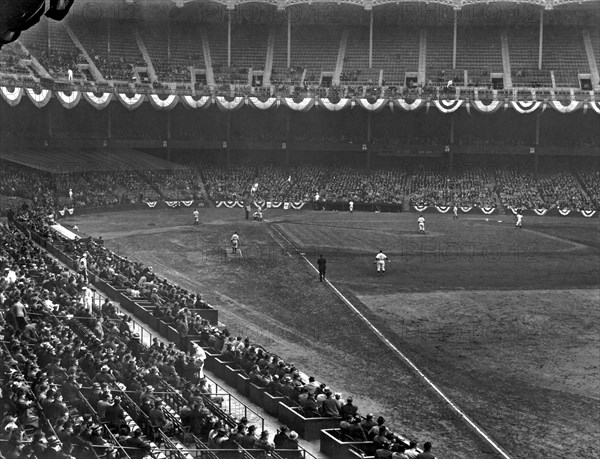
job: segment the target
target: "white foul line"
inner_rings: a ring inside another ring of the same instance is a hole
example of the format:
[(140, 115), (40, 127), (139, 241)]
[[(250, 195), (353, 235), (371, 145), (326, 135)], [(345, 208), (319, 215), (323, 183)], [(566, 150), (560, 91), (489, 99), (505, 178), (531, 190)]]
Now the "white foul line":
[[(360, 318), (364, 322), (369, 326), (382, 341), (405, 361), (443, 400), (447, 403), (484, 439), (505, 459), (511, 459), (494, 441), (494, 440), (479, 427), (453, 402), (406, 356), (379, 331), (328, 279), (325, 279), (326, 284), (330, 286), (334, 291)], [(303, 253), (298, 252), (301, 257), (318, 273), (318, 269), (309, 261)], [(273, 227), (277, 233), (293, 247), (293, 245), (277, 228)]]

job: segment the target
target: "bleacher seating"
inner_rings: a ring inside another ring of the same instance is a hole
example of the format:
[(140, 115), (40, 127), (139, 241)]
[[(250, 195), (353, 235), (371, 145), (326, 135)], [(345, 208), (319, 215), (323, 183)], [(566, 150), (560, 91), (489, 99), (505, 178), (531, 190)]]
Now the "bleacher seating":
[(383, 77), (388, 84), (404, 85), (404, 80), (405, 72), (418, 72), (419, 55), (420, 33), (418, 27), (404, 25), (400, 27), (378, 27), (374, 28), (373, 37), (373, 67), (379, 69), (383, 69)]
[(585, 50), (581, 28), (577, 27), (553, 26), (547, 26), (544, 31), (543, 56), (543, 68), (549, 70), (553, 70), (557, 87), (579, 87), (578, 73), (590, 74), (590, 69)]
[(507, 33), (513, 85), (520, 87), (526, 86), (527, 87), (535, 86), (548, 87), (552, 86), (550, 70), (547, 66), (543, 66), (542, 70), (538, 69), (538, 60), (539, 32), (536, 28), (530, 27), (516, 27), (509, 28)]
[(457, 52), (456, 67), (459, 73), (459, 82), (464, 80), (462, 70), (467, 70), (469, 80), (476, 86), (488, 86), (490, 83), (490, 73), (503, 73), (503, 68), (501, 46), (501, 31), (499, 28), (483, 26), (469, 26), (459, 28), (457, 36)]

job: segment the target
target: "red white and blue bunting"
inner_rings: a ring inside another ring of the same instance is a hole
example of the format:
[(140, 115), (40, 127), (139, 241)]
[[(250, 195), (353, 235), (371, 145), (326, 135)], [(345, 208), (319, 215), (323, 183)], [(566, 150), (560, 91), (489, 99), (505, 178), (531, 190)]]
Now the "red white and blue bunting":
[(404, 110), (409, 111), (417, 110), (423, 106), (425, 101), (422, 99), (415, 99), (413, 102), (409, 103), (404, 100), (405, 99), (400, 98), (394, 100), (395, 105)]
[(542, 216), (546, 214), (548, 210), (543, 208), (541, 209), (534, 209), (535, 214), (539, 216)]
[(2, 86), (0, 88), (0, 92), (4, 100), (12, 107), (13, 107), (19, 104), (21, 100), (23, 92), (23, 89), (19, 87), (14, 87), (11, 91), (9, 88)]
[(434, 100), (433, 102), (436, 107), (443, 113), (451, 113), (457, 110), (464, 104), (464, 100), (447, 100), (441, 99), (443, 100)]
[(42, 89), (38, 94), (31, 88), (26, 88), (26, 93), (29, 98), (34, 105), (39, 108), (43, 107), (50, 101), (51, 97), (51, 91), (46, 89)]
[(91, 105), (98, 110), (106, 108), (113, 99), (113, 93), (104, 93), (97, 97), (93, 92), (83, 92), (83, 98)]
[(346, 98), (341, 98), (337, 103), (333, 103), (329, 100), (330, 99), (322, 98), (318, 100), (318, 103), (325, 108), (330, 111), (339, 111), (346, 108), (350, 103), (350, 99)]
[(243, 209), (243, 204), (238, 201), (217, 201), (216, 203), (216, 207), (219, 207), (224, 206), (228, 208), (242, 207)]
[(369, 102), (369, 100), (365, 98), (359, 98), (354, 102), (362, 108), (370, 112), (378, 112), (382, 110), (391, 103), (388, 99), (378, 99), (373, 103)]
[(493, 207), (481, 207), (481, 211), (485, 214), (488, 215), (492, 214), (495, 210), (495, 208)]
[(573, 112), (583, 107), (584, 103), (583, 101), (571, 101), (568, 105), (564, 105), (559, 101), (550, 101), (551, 106), (557, 111), (564, 114)]
[(271, 108), (276, 105), (280, 105), (278, 99), (274, 97), (269, 98), (265, 101), (261, 101), (258, 97), (249, 97), (247, 101), (249, 106), (258, 109), (262, 110), (266, 110)]
[(280, 202), (267, 202), (266, 205), (267, 208), (278, 208), (283, 204)]
[(180, 98), (181, 101), (186, 108), (197, 109), (201, 108), (202, 109), (206, 109), (212, 104), (212, 100), (210, 96), (203, 96), (197, 99), (190, 95), (185, 95)]
[(467, 213), (471, 211), (473, 207), (474, 206), (461, 206), (460, 208), (463, 213)]
[(146, 205), (147, 203), (148, 207), (153, 208), (156, 206), (157, 202), (158, 201), (146, 201)]
[(179, 205), (179, 201), (164, 201), (167, 206), (173, 208), (178, 206)]
[(589, 218), (593, 217), (596, 213), (596, 211), (594, 210), (581, 210), (581, 213), (584, 217)]
[(69, 109), (74, 108), (80, 101), (82, 96), (80, 91), (72, 91), (68, 94), (62, 91), (56, 91), (56, 96), (62, 106)]
[(435, 206), (438, 212), (443, 213), (447, 213), (450, 209), (452, 207), (448, 206)]
[[(433, 105), (442, 113), (452, 113), (463, 107), (468, 110), (471, 106), (481, 113), (494, 113), (502, 107), (506, 108), (511, 107), (519, 113), (528, 114), (551, 107), (559, 113), (567, 114), (582, 109), (586, 111), (590, 106), (595, 113), (600, 114), (600, 101), (569, 101), (568, 105), (556, 100), (544, 102), (537, 100), (503, 101), (495, 100), (485, 103), (480, 100), (449, 99), (429, 100), (418, 98), (413, 100), (401, 98), (383, 98), (372, 101), (366, 98), (342, 98), (334, 103), (328, 98), (306, 97), (302, 99), (271, 97), (263, 101), (256, 97), (193, 96), (189, 95), (128, 94), (110, 92), (98, 94), (92, 92), (70, 91), (56, 91), (54, 94), (65, 108), (75, 108), (82, 97), (96, 109), (104, 109), (115, 97), (129, 110), (134, 110), (147, 100), (156, 110), (172, 110), (180, 102), (188, 109), (207, 109), (214, 103), (223, 111), (236, 110), (245, 105), (262, 110), (277, 108), (283, 105), (294, 111), (307, 111), (318, 105), (330, 111), (340, 111), (358, 106), (369, 112), (378, 112), (389, 106), (392, 111), (394, 107), (407, 111), (412, 111)], [(44, 107), (53, 95), (52, 91), (45, 89), (37, 90), (26, 88), (0, 86), (0, 93), (4, 101), (13, 107), (20, 103), (23, 93), (27, 93), (29, 99), (38, 107)]]
[(156, 94), (151, 94), (149, 97), (149, 101), (154, 108), (160, 110), (172, 110), (176, 106), (179, 101), (179, 97), (176, 95), (167, 95), (166, 99), (162, 99)]
[(564, 208), (566, 209), (558, 209), (560, 215), (565, 216), (569, 215), (571, 212), (571, 210)]
[(180, 201), (180, 203), (187, 207), (190, 207), (193, 203), (194, 201), (192, 200), (188, 200), (190, 201)]
[(414, 208), (414, 210), (418, 212), (422, 212), (426, 210), (427, 210), (428, 206), (424, 205), (416, 205), (412, 207)]
[(231, 111), (236, 110), (242, 107), (245, 103), (244, 97), (239, 96), (235, 97), (230, 102), (226, 97), (220, 96), (216, 96), (215, 100), (218, 107), (221, 111)]
[(282, 102), (289, 108), (295, 111), (302, 111), (304, 112), (310, 110), (314, 105), (316, 99), (310, 98), (306, 98), (299, 102), (297, 102), (292, 98), (284, 98)]
[(491, 101), (490, 103), (486, 105), (482, 101), (478, 100), (474, 100), (470, 102), (476, 110), (482, 113), (495, 113), (503, 104), (503, 102), (498, 100)]
[(533, 113), (540, 107), (541, 103), (540, 101), (511, 101), (512, 106), (518, 113), (525, 114)]
[(118, 100), (129, 110), (131, 111), (137, 108), (142, 104), (146, 97), (142, 94), (135, 94), (130, 97), (126, 94), (122, 93), (118, 93), (117, 96)]

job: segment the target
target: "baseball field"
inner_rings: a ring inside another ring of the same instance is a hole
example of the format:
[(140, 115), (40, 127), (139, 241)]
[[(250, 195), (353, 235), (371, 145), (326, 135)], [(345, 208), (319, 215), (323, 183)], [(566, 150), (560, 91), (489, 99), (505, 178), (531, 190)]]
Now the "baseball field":
[[(417, 213), (398, 214), (267, 210), (262, 223), (245, 220), (242, 209), (200, 209), (200, 225), (193, 226), (192, 208), (180, 209), (155, 209), (70, 216), (63, 224), (77, 224), (86, 234), (103, 237), (110, 249), (151, 266), (160, 275), (198, 293), (220, 310), (219, 318), (233, 334), (247, 336), (345, 395), (352, 395), (362, 415), (372, 412), (383, 415), (392, 429), (420, 443), (432, 440), (434, 453), (441, 458), (492, 458), (503, 457), (485, 438), (489, 438), (511, 458), (600, 458), (600, 236), (598, 218), (568, 217), (525, 217), (523, 229), (516, 229), (510, 215), (461, 214), (457, 221), (449, 214), (425, 214), (426, 234), (417, 233)], [(374, 260), (380, 249), (389, 257), (385, 276), (377, 276)], [(327, 259), (327, 282), (321, 283), (314, 267), (320, 253)], [(229, 240), (235, 230), (240, 236), (241, 257), (229, 254)], [(457, 407), (473, 424), (463, 418), (452, 406)]]

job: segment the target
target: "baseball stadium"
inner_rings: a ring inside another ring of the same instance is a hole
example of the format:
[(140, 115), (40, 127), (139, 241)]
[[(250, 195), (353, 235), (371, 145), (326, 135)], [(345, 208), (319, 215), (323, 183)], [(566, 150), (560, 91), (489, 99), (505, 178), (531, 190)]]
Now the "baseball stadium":
[(491, 459), (600, 457), (600, 1), (539, 0), (523, 1), (243, 0), (5, 0), (0, 11), (0, 459), (415, 459)]

